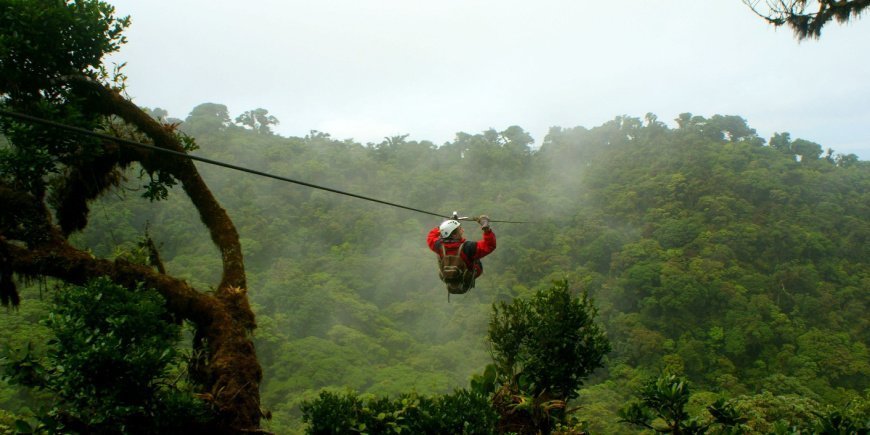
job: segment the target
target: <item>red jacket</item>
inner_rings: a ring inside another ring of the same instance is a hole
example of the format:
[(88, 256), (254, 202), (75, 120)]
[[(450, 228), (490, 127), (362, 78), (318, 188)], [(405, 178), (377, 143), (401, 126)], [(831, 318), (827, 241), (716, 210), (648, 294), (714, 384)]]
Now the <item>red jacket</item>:
[[(496, 249), (496, 239), (494, 231), (483, 231), (483, 238), (475, 243), (466, 243), (462, 253), (460, 253), (461, 258), (466, 262), (467, 267), (475, 269), (475, 277), (480, 276), (483, 270), (480, 259), (486, 256)], [(454, 255), (458, 249), (467, 239), (443, 241), (440, 237), (439, 227), (435, 227), (429, 233), (427, 237), (427, 243), (430, 249), (441, 257), (441, 251), (440, 246), (443, 242), (447, 254)]]

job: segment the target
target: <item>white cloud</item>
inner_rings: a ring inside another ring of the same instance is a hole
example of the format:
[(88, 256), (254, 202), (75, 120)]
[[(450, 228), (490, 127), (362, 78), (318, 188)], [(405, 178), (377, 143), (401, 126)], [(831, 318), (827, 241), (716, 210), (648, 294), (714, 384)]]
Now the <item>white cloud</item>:
[(738, 1), (700, 2), (695, 0), (598, 2), (584, 0), (498, 1), (494, 0), (421, 2), (410, 0), (250, 1), (245, 3), (197, 0), (179, 2), (122, 0), (115, 3), (120, 13), (133, 15), (128, 44), (116, 59), (129, 61), (130, 91), (140, 105), (166, 107), (173, 116), (183, 118), (195, 105), (209, 101), (225, 104), (235, 113), (262, 106), (281, 119), (280, 134), (305, 135), (311, 128), (364, 142), (379, 142), (384, 135), (405, 134), (439, 143), (452, 139), (455, 132), (521, 125), (540, 142), (550, 125), (593, 127), (618, 115), (642, 116), (650, 111), (667, 121), (686, 111), (707, 117), (718, 113), (742, 116), (765, 137), (775, 131), (801, 131), (799, 136), (870, 159), (870, 61), (863, 53), (870, 36), (870, 17), (845, 26), (830, 23), (819, 41), (796, 42), (788, 29), (773, 30)]

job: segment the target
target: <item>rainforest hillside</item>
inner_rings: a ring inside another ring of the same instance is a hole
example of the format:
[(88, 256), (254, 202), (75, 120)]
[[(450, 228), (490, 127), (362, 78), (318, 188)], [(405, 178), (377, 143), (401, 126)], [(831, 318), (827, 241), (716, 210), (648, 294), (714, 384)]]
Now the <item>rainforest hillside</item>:
[[(257, 317), (256, 350), (264, 371), (261, 398), (273, 417), (268, 426), (277, 433), (301, 430), (299, 404), (325, 388), (391, 395), (407, 392), (444, 393), (463, 386), (489, 362), (485, 331), (493, 303), (524, 297), (561, 279), (591, 295), (613, 349), (579, 397), (580, 416), (601, 433), (621, 430), (615, 414), (641, 382), (662, 372), (685, 375), (693, 384), (698, 407), (719, 396), (840, 406), (867, 395), (870, 384), (870, 319), (867, 315), (870, 292), (870, 165), (853, 155), (844, 155), (784, 132), (763, 139), (739, 116), (681, 114), (674, 129), (649, 114), (643, 119), (622, 116), (597, 127), (552, 128), (539, 145), (520, 127), (457, 134), (454, 141), (439, 145), (398, 135), (376, 144), (362, 144), (315, 131), (304, 137), (280, 137), (261, 124), (232, 123), (225, 105), (208, 103), (196, 107), (180, 126), (200, 147), (193, 154), (437, 213), (486, 214), (494, 219), (528, 222), (494, 224), (499, 248), (484, 260), (485, 273), (470, 294), (448, 298), (424, 239), (440, 218), (199, 163), (197, 167), (238, 228), (248, 272), (249, 294)], [(220, 280), (220, 259), (194, 209), (173, 189), (160, 208), (143, 199), (138, 170), (131, 170), (123, 187), (93, 204), (90, 225), (73, 240), (98, 256), (129, 255), (147, 230), (169, 272), (202, 289)], [(11, 315), (17, 328), (29, 330), (11, 342), (36, 334), (27, 321), (39, 318), (39, 302)], [(23, 399), (9, 387), (1, 398), (4, 409), (20, 405)], [(471, 222), (466, 236), (476, 240), (481, 234)]]

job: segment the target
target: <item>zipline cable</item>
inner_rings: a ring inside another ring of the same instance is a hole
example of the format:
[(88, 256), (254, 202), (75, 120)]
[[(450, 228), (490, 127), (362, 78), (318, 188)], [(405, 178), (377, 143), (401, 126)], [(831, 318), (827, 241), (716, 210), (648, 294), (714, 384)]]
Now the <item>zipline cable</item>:
[[(417, 212), (443, 218), (450, 218), (448, 216), (399, 204), (335, 189), (268, 173), (262, 171), (251, 169), (228, 163), (184, 153), (109, 135), (95, 132), (82, 128), (61, 123), (17, 112), (0, 109), (0, 115), (19, 120), (48, 126), (81, 134), (95, 137), (135, 147), (172, 155), (226, 168), (261, 176), (343, 195)], [(507, 223), (531, 223), (516, 221), (490, 220), (490, 222)]]

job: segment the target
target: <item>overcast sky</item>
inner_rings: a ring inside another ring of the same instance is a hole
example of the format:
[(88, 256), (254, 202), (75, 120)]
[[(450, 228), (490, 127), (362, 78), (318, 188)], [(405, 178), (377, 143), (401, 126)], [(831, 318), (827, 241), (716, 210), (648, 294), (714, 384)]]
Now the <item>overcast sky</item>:
[(171, 116), (184, 119), (193, 107), (206, 102), (225, 104), (233, 117), (247, 110), (263, 107), (279, 119), (278, 134), (302, 136), (314, 129), (365, 143), (400, 134), (441, 144), (452, 139), (457, 131), (472, 133), (518, 125), (531, 133), (539, 146), (550, 126), (591, 128), (623, 114), (642, 118), (649, 111), (673, 127), (678, 113), (740, 115), (764, 138), (785, 131), (841, 153), (855, 153), (863, 160), (870, 160), (870, 18), (866, 16), (847, 25), (828, 24), (820, 40), (796, 41), (790, 29), (773, 29), (737, 0), (632, 0), (610, 1), (564, 0), (250, 0), (246, 1), (190, 0), (112, 0), (120, 15), (132, 15), (127, 44), (111, 61), (127, 61), (128, 91), (140, 106), (165, 108)]

